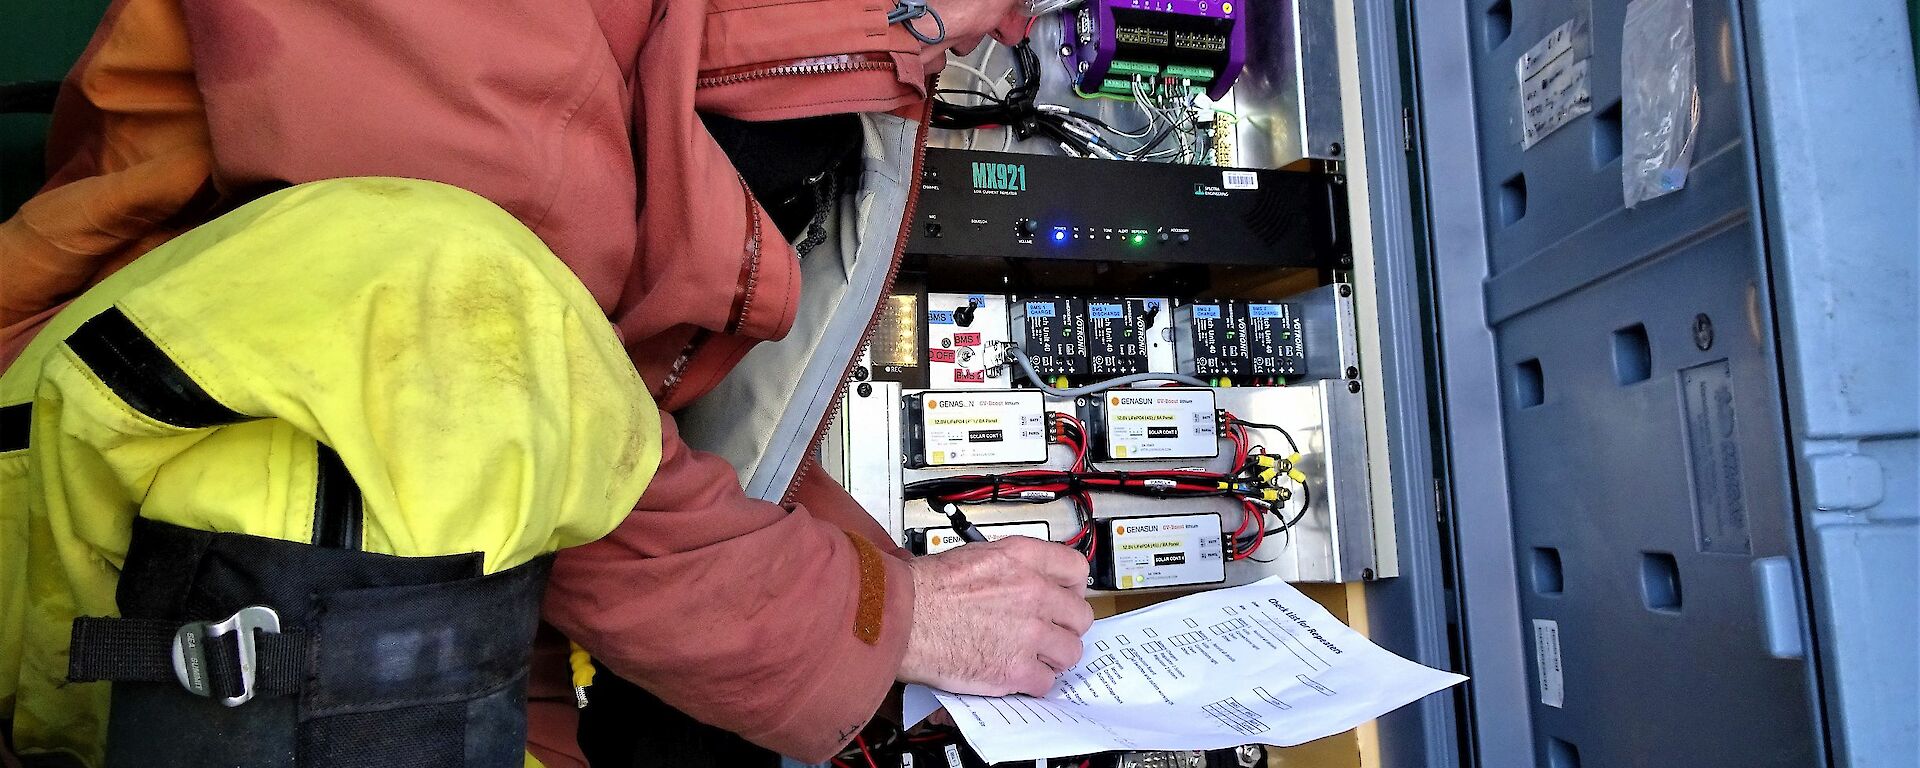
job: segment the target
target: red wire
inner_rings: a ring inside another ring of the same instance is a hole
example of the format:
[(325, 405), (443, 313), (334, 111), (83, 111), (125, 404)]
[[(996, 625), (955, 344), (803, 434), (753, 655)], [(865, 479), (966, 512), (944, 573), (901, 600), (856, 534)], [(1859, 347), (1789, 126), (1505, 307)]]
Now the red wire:
[(860, 735), (856, 735), (856, 742), (859, 746), (870, 768), (878, 768), (877, 762), (874, 760), (873, 756), (864, 741), (864, 737)]

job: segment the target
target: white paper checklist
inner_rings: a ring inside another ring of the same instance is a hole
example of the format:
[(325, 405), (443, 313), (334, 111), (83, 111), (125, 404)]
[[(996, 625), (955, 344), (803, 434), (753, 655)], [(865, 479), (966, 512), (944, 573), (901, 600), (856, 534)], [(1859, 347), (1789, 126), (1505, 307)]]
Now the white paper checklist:
[(987, 763), (1046, 758), (1114, 750), (1201, 750), (1257, 743), (1289, 746), (1336, 734), (1467, 679), (1417, 664), (1376, 646), (1285, 582), (1271, 578), (1241, 587), (1199, 593), (1096, 622), (1085, 637), (1086, 655), (1044, 698), (1025, 696), (983, 697), (910, 689), (906, 698), (908, 723), (917, 722), (937, 703), (946, 707), (968, 741)]

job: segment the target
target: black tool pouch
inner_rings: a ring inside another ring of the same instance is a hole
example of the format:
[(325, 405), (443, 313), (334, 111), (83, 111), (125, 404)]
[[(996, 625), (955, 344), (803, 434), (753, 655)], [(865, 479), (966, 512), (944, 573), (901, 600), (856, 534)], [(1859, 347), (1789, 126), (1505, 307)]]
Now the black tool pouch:
[(483, 575), (481, 554), (418, 558), (398, 557), (235, 534), (206, 532), (138, 519), (117, 593), (121, 619), (83, 618), (75, 622), (69, 676), (74, 681), (113, 680), (107, 766), (283, 766), (305, 768), (420, 766), (512, 767), (523, 765), (527, 679), (540, 599), (552, 558), (545, 557), (499, 573)]

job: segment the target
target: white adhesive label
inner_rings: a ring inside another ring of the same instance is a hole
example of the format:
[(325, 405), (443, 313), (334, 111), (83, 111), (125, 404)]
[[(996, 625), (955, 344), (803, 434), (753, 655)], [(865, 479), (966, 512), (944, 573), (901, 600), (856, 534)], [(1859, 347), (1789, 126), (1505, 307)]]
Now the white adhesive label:
[(1591, 98), (1588, 71), (1590, 45), (1587, 19), (1578, 17), (1562, 24), (1531, 48), (1515, 62), (1519, 86), (1523, 148), (1528, 148), (1577, 117), (1591, 112)]
[(1560, 636), (1557, 622), (1552, 620), (1535, 619), (1532, 621), (1541, 700), (1544, 705), (1560, 708), (1564, 707), (1564, 682)]
[[(1013, 536), (1023, 536), (1044, 541), (1050, 540), (1050, 527), (1047, 522), (1036, 522), (981, 524), (975, 526), (989, 542)], [(966, 543), (952, 526), (925, 529), (925, 554), (935, 554), (956, 548)]]
[(918, 399), (924, 441), (917, 450), (926, 466), (981, 464), (1040, 463), (1046, 460), (1048, 446), (1045, 429), (1046, 413), (1042, 394), (1037, 391), (929, 392)]
[(1136, 390), (1112, 390), (1106, 395), (1105, 424), (1106, 455), (1113, 459), (1158, 459), (1212, 457), (1218, 455), (1219, 445), (1214, 393), (1205, 389), (1140, 389)]
[(957, 745), (950, 744), (945, 746), (944, 750), (947, 762), (950, 768), (964, 768)]
[(1122, 590), (1166, 586), (1223, 582), (1225, 576), (1223, 541), (1219, 514), (1161, 517), (1121, 518), (1110, 522), (1114, 588)]
[(1224, 171), (1222, 187), (1229, 190), (1256, 190), (1260, 187), (1257, 173), (1249, 171)]

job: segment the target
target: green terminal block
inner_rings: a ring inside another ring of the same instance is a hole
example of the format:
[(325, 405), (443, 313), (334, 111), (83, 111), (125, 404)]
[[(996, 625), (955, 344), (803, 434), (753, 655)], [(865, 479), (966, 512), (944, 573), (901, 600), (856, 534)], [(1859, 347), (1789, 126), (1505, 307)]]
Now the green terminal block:
[[(1149, 77), (1157, 77), (1160, 73), (1160, 68), (1152, 64), (1123, 60), (1114, 60), (1110, 65), (1108, 71), (1109, 75), (1114, 77), (1135, 75)], [(1193, 69), (1191, 66), (1185, 69)]]
[[(1165, 67), (1165, 76), (1198, 82), (1211, 82), (1215, 76), (1214, 70), (1204, 67), (1170, 64)], [(1115, 61), (1116, 66), (1120, 63)]]
[(1130, 97), (1133, 92), (1131, 79), (1105, 78), (1100, 85), (1099, 91), (1104, 93), (1121, 95)]

